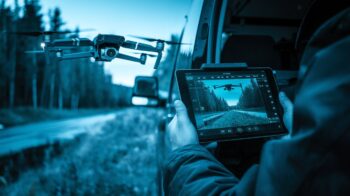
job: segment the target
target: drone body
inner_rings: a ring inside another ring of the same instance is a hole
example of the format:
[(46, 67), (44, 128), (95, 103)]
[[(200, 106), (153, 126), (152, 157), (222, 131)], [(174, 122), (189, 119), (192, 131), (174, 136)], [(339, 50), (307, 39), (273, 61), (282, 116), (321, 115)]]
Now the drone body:
[(220, 88), (222, 88), (227, 91), (230, 91), (235, 89), (235, 87), (240, 87), (242, 90), (243, 92), (242, 84), (237, 85), (233, 84), (227, 84), (223, 85), (215, 85), (213, 86), (214, 90)]

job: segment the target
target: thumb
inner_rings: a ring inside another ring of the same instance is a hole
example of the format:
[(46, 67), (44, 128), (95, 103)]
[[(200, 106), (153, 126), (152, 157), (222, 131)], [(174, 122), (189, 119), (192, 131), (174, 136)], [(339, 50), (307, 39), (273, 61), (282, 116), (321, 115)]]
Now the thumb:
[(279, 95), (279, 99), (284, 111), (285, 112), (289, 112), (293, 106), (293, 104), (284, 92), (280, 92)]
[(174, 103), (176, 111), (177, 117), (180, 122), (188, 122), (189, 120), (188, 113), (187, 115), (187, 110), (185, 106), (182, 101), (178, 100), (177, 99)]

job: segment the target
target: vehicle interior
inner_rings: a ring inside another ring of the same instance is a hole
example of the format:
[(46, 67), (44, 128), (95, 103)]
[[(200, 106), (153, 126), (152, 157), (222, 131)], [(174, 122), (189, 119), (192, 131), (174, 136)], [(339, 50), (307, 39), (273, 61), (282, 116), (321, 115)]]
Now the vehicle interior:
[(308, 41), (312, 35), (322, 23), (339, 12), (348, 5), (347, 1), (336, 1), (331, 4), (327, 1), (322, 0), (296, 1), (289, 1), (285, 0), (279, 1), (274, 1), (270, 0), (264, 1), (255, 0), (251, 1), (238, 0), (238, 1), (228, 1), (223, 31), (223, 37), (222, 41), (223, 47), (221, 57), (221, 62), (245, 62), (250, 66), (269, 66), (274, 69), (281, 70), (298, 70), (298, 66), (299, 62), (302, 57), (302, 53)]
[[(308, 41), (320, 25), (349, 5), (348, 1), (332, 1), (331, 5), (329, 1), (321, 0), (298, 0), (294, 1), (282, 0), (278, 1), (270, 0), (222, 0), (215, 2), (215, 6), (211, 6), (211, 2), (204, 1), (192, 58), (192, 69), (197, 69), (203, 67), (203, 64), (213, 64), (214, 68), (220, 64), (234, 63), (239, 64), (243, 63), (249, 67), (269, 67), (273, 69), (280, 90), (285, 91), (288, 96), (293, 100), (294, 92), (294, 88), (297, 81), (299, 66), (303, 53)], [(253, 164), (258, 162), (262, 146), (267, 139), (256, 139), (256, 140), (220, 142), (216, 145), (208, 147), (215, 155), (219, 160), (239, 176), (243, 174), (245, 170)], [(206, 51), (202, 48), (206, 40), (202, 37), (208, 35)], [(209, 9), (210, 5), (213, 9)]]

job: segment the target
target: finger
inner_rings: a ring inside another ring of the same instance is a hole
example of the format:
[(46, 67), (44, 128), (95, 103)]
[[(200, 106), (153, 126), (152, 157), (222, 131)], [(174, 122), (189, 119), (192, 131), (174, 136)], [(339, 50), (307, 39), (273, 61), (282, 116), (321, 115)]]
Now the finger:
[(189, 120), (188, 113), (187, 115), (187, 110), (185, 106), (182, 101), (178, 100), (177, 99), (174, 103), (177, 115), (178, 121), (181, 122), (188, 122)]
[(177, 116), (175, 115), (168, 125), (168, 127), (173, 127), (174, 125), (175, 123), (176, 125), (177, 120)]
[(282, 106), (285, 112), (286, 112), (290, 111), (293, 106), (292, 102), (290, 100), (284, 92), (280, 92), (279, 95), (279, 99)]

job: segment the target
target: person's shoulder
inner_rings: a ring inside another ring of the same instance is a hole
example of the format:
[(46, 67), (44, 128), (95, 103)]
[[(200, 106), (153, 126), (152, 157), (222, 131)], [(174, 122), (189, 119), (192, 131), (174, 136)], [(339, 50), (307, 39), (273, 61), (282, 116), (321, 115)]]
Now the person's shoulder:
[[(319, 58), (329, 58), (330, 56), (335, 59), (333, 60), (337, 59), (336, 56), (340, 55), (344, 55), (348, 56), (350, 49), (350, 34), (349, 35), (333, 43), (319, 51), (316, 55)], [(345, 60), (347, 59), (349, 58), (345, 58)], [(350, 33), (350, 31), (348, 32)], [(350, 24), (350, 21), (349, 22)]]

